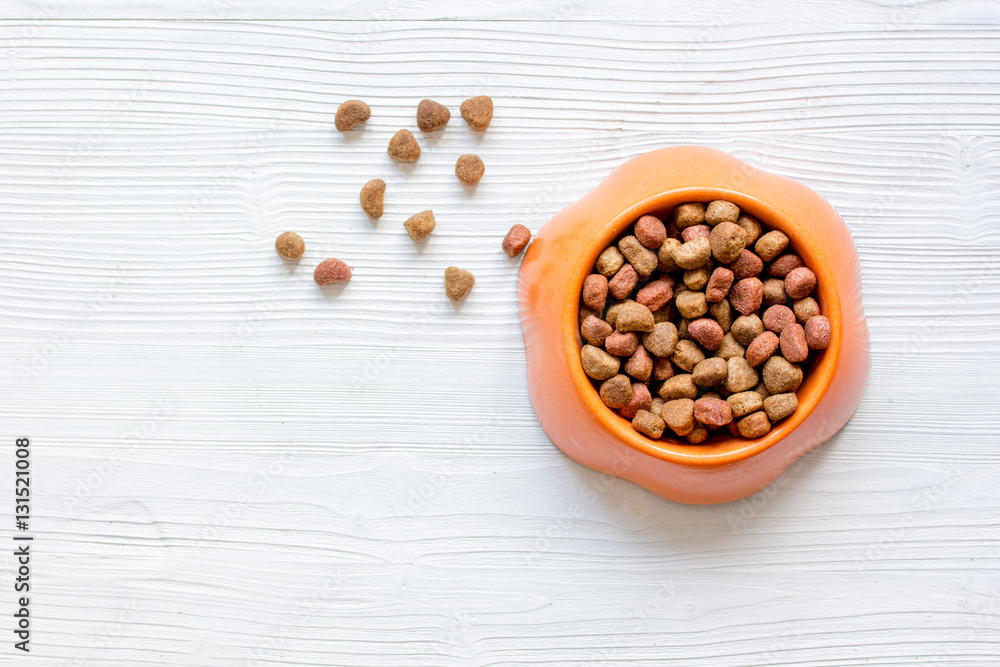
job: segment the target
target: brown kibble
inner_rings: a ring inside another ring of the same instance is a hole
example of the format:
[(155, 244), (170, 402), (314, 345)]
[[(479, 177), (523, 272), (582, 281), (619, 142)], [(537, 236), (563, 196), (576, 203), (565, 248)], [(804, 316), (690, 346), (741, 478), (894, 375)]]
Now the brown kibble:
[(652, 331), (643, 336), (643, 345), (649, 352), (658, 357), (665, 358), (670, 357), (673, 353), (679, 340), (677, 327), (673, 323), (667, 322), (655, 323)]
[(785, 254), (775, 259), (771, 264), (768, 272), (770, 276), (775, 277), (782, 278), (786, 277), (788, 273), (794, 269), (804, 266), (802, 259), (798, 255), (792, 254)]
[(682, 232), (681, 237), (684, 242), (686, 242), (700, 238), (710, 238), (712, 228), (708, 225), (701, 224), (685, 228)]
[(757, 277), (741, 279), (734, 284), (729, 293), (729, 299), (732, 306), (743, 315), (748, 315), (754, 313), (760, 308), (763, 297), (763, 284)]
[(752, 390), (762, 396), (762, 400), (767, 398), (770, 394), (765, 387), (763, 382), (761, 382)]
[(713, 255), (720, 263), (727, 264), (736, 260), (745, 247), (745, 236), (742, 228), (732, 222), (721, 222), (711, 230), (710, 243)]
[(595, 316), (592, 315), (585, 318), (581, 325), (581, 336), (590, 344), (599, 347), (604, 346), (606, 340), (614, 331), (610, 324)]
[(411, 132), (405, 129), (401, 129), (391, 138), (386, 152), (395, 160), (403, 162), (412, 162), (417, 160), (421, 154), (421, 150), (417, 141)]
[(818, 304), (814, 298), (810, 297), (794, 301), (792, 308), (797, 320), (801, 323), (805, 324), (810, 318), (820, 315), (821, 311)]
[(765, 413), (760, 410), (744, 417), (737, 422), (737, 425), (740, 435), (746, 438), (757, 438), (765, 435), (771, 430), (771, 425)]
[(429, 99), (425, 99), (418, 103), (416, 118), (417, 125), (421, 131), (427, 132), (436, 130), (442, 128), (449, 122), (451, 115), (449, 110), (444, 105)]
[(736, 420), (726, 425), (726, 429), (730, 435), (734, 438), (741, 437), (737, 424)]
[(663, 279), (659, 279), (649, 283), (639, 290), (636, 299), (637, 302), (647, 307), (655, 313), (669, 303), (673, 296), (673, 289), (670, 282)]
[(745, 352), (744, 347), (738, 343), (730, 331), (724, 336), (718, 351), (716, 353), (716, 357), (727, 360), (732, 357), (743, 357)]
[(493, 115), (494, 109), (492, 100), (489, 96), (481, 95), (463, 101), (460, 106), (460, 112), (462, 116), (473, 130), (480, 131), (485, 131), (490, 125)]
[(779, 338), (773, 331), (765, 331), (754, 339), (748, 347), (747, 346), (745, 357), (752, 367), (756, 367), (762, 364), (776, 352), (779, 346)]
[(446, 294), (451, 301), (458, 301), (465, 297), (472, 288), (475, 282), (474, 275), (469, 271), (452, 266), (445, 270), (445, 276), (444, 281)]
[(613, 328), (616, 324), (618, 313), (628, 300), (624, 301), (619, 301), (614, 303), (607, 308), (604, 318)]
[(725, 381), (728, 371), (726, 360), (716, 357), (705, 359), (697, 364), (692, 371), (692, 381), (697, 385), (701, 387), (715, 387), (720, 385)]
[(700, 290), (706, 286), (711, 276), (711, 264), (699, 268), (686, 271), (683, 275), (683, 282), (690, 290)]
[(342, 103), (337, 110), (335, 117), (335, 126), (338, 131), (344, 132), (349, 130), (358, 124), (367, 121), (371, 115), (370, 107), (364, 102), (359, 100), (349, 100)]
[(789, 238), (782, 232), (777, 230), (773, 230), (762, 236), (758, 239), (754, 247), (756, 254), (764, 261), (770, 261), (779, 255), (789, 245)]
[(732, 411), (733, 416), (738, 418), (759, 410), (763, 409), (763, 399), (759, 393), (751, 390), (737, 393), (730, 395), (726, 400)]
[(724, 222), (736, 223), (739, 217), (740, 211), (738, 207), (734, 203), (723, 200), (716, 200), (709, 203), (706, 209), (705, 216), (705, 222), (714, 227)]
[(763, 269), (763, 261), (756, 255), (748, 250), (744, 249), (730, 265), (729, 269), (733, 272), (735, 279), (740, 279), (753, 277), (757, 277)]
[(635, 223), (634, 232), (635, 236), (644, 246), (653, 250), (660, 248), (667, 236), (666, 228), (660, 219), (652, 215), (644, 215)]
[(707, 440), (709, 434), (708, 431), (704, 425), (696, 423), (693, 429), (686, 437), (689, 444), (700, 444), (706, 440)]
[(601, 319), (601, 313), (597, 312), (585, 307), (586, 306), (581, 306), (579, 310), (579, 317), (578, 319), (582, 322), (586, 320), (587, 318), (592, 316)]
[(605, 338), (605, 349), (610, 353), (618, 357), (630, 356), (635, 352), (639, 344), (639, 335), (634, 332), (626, 332), (616, 331)]
[(807, 344), (810, 349), (818, 350), (825, 349), (829, 345), (832, 334), (832, 329), (830, 321), (827, 317), (820, 315), (816, 315), (807, 320), (804, 327), (804, 331)]
[(370, 218), (377, 219), (383, 215), (384, 196), (386, 189), (386, 183), (381, 179), (371, 179), (361, 189), (359, 200), (362, 208)]
[(659, 390), (659, 395), (664, 401), (668, 401), (683, 398), (695, 399), (698, 394), (698, 390), (690, 374), (677, 374), (664, 381)]
[(456, 160), (455, 173), (458, 179), (465, 185), (473, 185), (479, 182), (485, 172), (485, 165), (479, 156), (474, 154), (466, 154), (461, 156)]
[(657, 397), (652, 399), (651, 404), (649, 411), (655, 415), (659, 416), (662, 407), (664, 403), (663, 399)]
[(814, 272), (806, 267), (799, 267), (789, 272), (784, 281), (785, 293), (794, 300), (802, 299), (810, 295), (817, 283), (817, 278)]
[(696, 343), (691, 340), (683, 339), (679, 340), (671, 357), (671, 361), (679, 368), (690, 373), (696, 365), (705, 359), (705, 355)]
[(739, 393), (753, 388), (758, 383), (758, 378), (757, 374), (746, 359), (737, 357), (732, 357), (727, 360), (727, 375), (724, 387), (731, 393)]
[(675, 298), (675, 304), (680, 315), (687, 319), (692, 319), (700, 317), (708, 311), (708, 305), (705, 293), (689, 290), (677, 294)]
[(780, 347), (782, 355), (790, 362), (797, 363), (805, 361), (808, 357), (809, 350), (803, 326), (797, 323), (793, 323), (783, 329), (780, 335)]
[(663, 399), (666, 401), (661, 409), (661, 417), (667, 426), (678, 435), (683, 437), (689, 434), (693, 430), (695, 425), (694, 414), (694, 401), (690, 398), (681, 398), (672, 400)]
[(603, 381), (616, 375), (620, 367), (620, 360), (616, 357), (601, 349), (592, 345), (584, 345), (581, 350), (581, 361), (583, 369), (588, 376), (599, 381)]
[(705, 292), (707, 301), (711, 303), (723, 302), (734, 282), (735, 276), (732, 270), (721, 267), (717, 267), (712, 273), (707, 283)]
[(616, 246), (610, 246), (601, 252), (596, 261), (595, 266), (598, 272), (608, 278), (612, 277), (621, 269), (625, 261), (623, 256)]
[(794, 365), (782, 356), (772, 356), (765, 362), (762, 372), (764, 386), (770, 395), (793, 392), (800, 386), (803, 378), (803, 373), (800, 367)]
[(669, 273), (681, 269), (676, 263), (674, 259), (674, 253), (683, 245), (680, 240), (673, 238), (667, 238), (657, 251), (658, 265), (658, 269), (664, 273)]
[(649, 380), (652, 374), (653, 360), (645, 347), (638, 345), (634, 353), (630, 356), (625, 365), (624, 372), (637, 380), (644, 382)]
[(728, 333), (731, 328), (733, 319), (732, 314), (732, 309), (728, 301), (723, 300), (716, 303), (712, 303), (709, 307), (709, 315), (717, 322), (718, 322), (724, 333)]
[(744, 231), (746, 243), (748, 247), (754, 244), (760, 238), (762, 231), (762, 226), (754, 217), (744, 214), (739, 216), (737, 223)]
[(784, 305), (771, 305), (763, 314), (762, 321), (766, 329), (779, 335), (785, 327), (796, 323), (796, 319), (794, 314), (791, 309)]
[(677, 228), (681, 230), (691, 226), (701, 224), (705, 222), (705, 217), (706, 209), (704, 204), (696, 202), (681, 204), (674, 209), (674, 221)]
[(684, 243), (673, 252), (673, 259), (678, 267), (686, 270), (699, 268), (707, 263), (712, 258), (712, 248), (709, 239), (703, 238), (697, 239)]
[(338, 259), (332, 258), (324, 260), (318, 265), (314, 271), (314, 280), (319, 285), (326, 285), (332, 283), (348, 282), (352, 276), (351, 268), (345, 263)]
[(426, 237), (434, 230), (436, 223), (432, 210), (426, 210), (412, 216), (403, 223), (409, 237), (413, 240), (420, 240)]
[(725, 401), (718, 398), (712, 398), (702, 397), (695, 401), (694, 406), (694, 418), (699, 422), (712, 429), (720, 428), (732, 421), (733, 415), (730, 405)]
[(619, 331), (626, 332), (632, 331), (647, 332), (652, 331), (654, 327), (654, 322), (652, 312), (646, 307), (633, 301), (628, 301), (618, 313), (615, 326)]
[(624, 299), (633, 291), (638, 282), (638, 274), (631, 264), (625, 263), (617, 273), (609, 281), (609, 292), (617, 299)]
[(609, 407), (613, 409), (621, 409), (630, 403), (633, 397), (631, 382), (627, 376), (619, 374), (604, 381), (600, 386), (599, 391), (599, 395), (602, 401)]
[(688, 329), (688, 333), (692, 338), (703, 346), (706, 350), (713, 351), (718, 350), (720, 346), (725, 333), (719, 323), (712, 319), (706, 318), (699, 318), (689, 322)]
[(640, 382), (632, 382), (631, 386), (632, 390), (632, 398), (628, 404), (619, 410), (620, 414), (627, 419), (631, 419), (635, 417), (639, 410), (649, 410), (652, 406), (652, 397), (647, 386)]
[(739, 316), (734, 322), (730, 332), (738, 343), (744, 346), (748, 345), (758, 336), (764, 331), (763, 323), (759, 317), (755, 314)]
[(769, 278), (763, 282), (764, 291), (762, 300), (764, 305), (784, 305), (786, 301), (786, 297), (784, 285), (784, 280), (776, 278)]
[(659, 357), (654, 360), (652, 379), (656, 381), (663, 381), (673, 377), (675, 373), (674, 368), (668, 356), (666, 357)]
[(294, 261), (299, 259), (303, 255), (305, 247), (304, 241), (300, 235), (294, 232), (285, 232), (278, 236), (275, 242), (275, 248), (277, 253), (285, 260)]
[(656, 253), (643, 245), (639, 241), (634, 235), (627, 235), (618, 242), (618, 247), (627, 260), (641, 276), (649, 276), (658, 267), (658, 261)]
[(515, 224), (510, 229), (503, 240), (502, 245), (502, 250), (508, 257), (513, 258), (520, 254), (528, 244), (531, 238), (531, 233), (525, 225)]
[(781, 420), (795, 412), (798, 407), (798, 400), (795, 393), (789, 392), (770, 396), (763, 401), (763, 407), (767, 416), (772, 423)]
[(632, 425), (635, 430), (652, 439), (657, 439), (661, 437), (666, 425), (663, 419), (653, 412), (646, 410), (638, 410), (632, 421)]
[(608, 279), (599, 274), (591, 274), (586, 277), (583, 284), (582, 293), (582, 300), (585, 306), (596, 311), (603, 311), (608, 293)]
[(678, 321), (677, 325), (678, 331), (678, 335), (680, 339), (687, 339), (692, 340), (687, 330), (688, 329), (689, 319), (683, 318)]

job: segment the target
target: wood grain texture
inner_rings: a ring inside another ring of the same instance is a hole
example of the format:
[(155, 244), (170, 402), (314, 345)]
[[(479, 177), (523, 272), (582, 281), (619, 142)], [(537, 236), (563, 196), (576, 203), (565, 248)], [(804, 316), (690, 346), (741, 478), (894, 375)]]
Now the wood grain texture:
[[(1000, 654), (1000, 450), (1000, 296), (1000, 32), (989, 20), (996, 7), (960, 2), (923, 3), (901, 10), (856, 1), (825, 10), (831, 21), (749, 30), (739, 20), (637, 3), (608, 23), (604, 3), (576, 2), (582, 21), (395, 21), (418, 18), (561, 18), (492, 3), (410, 5), (305, 3), (216, 5), (108, 3), (103, 9), (65, 7), (36, 26), (30, 3), (9, 3), (0, 16), (4, 113), (0, 114), (0, 406), (7, 439), (29, 434), (35, 446), (34, 651), (27, 659), (2, 646), (0, 664), (81, 665), (816, 665), (995, 665)], [(843, 214), (859, 246), (873, 350), (873, 376), (859, 411), (844, 430), (755, 497), (715, 508), (677, 505), (570, 462), (547, 441), (528, 403), (515, 301), (516, 264), (498, 251), (505, 230), (518, 221), (534, 230), (632, 155), (680, 142), (710, 145), (814, 187)], [(425, 153), (415, 166), (394, 166), (383, 151), (394, 130), (413, 126), (416, 103), (425, 96), (446, 103), (455, 116), (439, 137), (417, 134)], [(455, 112), (474, 93), (494, 96), (495, 122), (483, 136), (472, 135)], [(331, 122), (340, 100), (365, 98), (374, 111), (365, 129), (341, 136)], [(356, 267), (347, 287), (322, 292), (310, 281), (313, 266), (332, 255)], [(455, 308), (443, 297), (442, 272), (450, 263), (473, 270), (478, 282), (465, 303)], [(373, 225), (356, 203), (361, 184), (377, 176), (388, 181), (385, 216)], [(469, 151), (483, 156), (487, 176), (472, 190), (454, 179), (453, 160)], [(308, 248), (298, 267), (277, 259), (272, 240), (288, 228), (303, 234)], [(439, 225), (423, 248), (404, 236), (402, 220), (431, 207)], [(153, 21), (145, 18), (203, 18), (222, 7), (224, 18), (341, 18), (355, 21)], [(9, 583), (15, 561), (4, 549), (0, 575)], [(889, 27), (900, 10), (910, 26)]]

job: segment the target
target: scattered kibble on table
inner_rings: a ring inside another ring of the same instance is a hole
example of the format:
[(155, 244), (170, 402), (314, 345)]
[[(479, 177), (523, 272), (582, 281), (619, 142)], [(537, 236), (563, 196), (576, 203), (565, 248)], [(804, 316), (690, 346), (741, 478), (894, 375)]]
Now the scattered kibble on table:
[(290, 261), (294, 261), (300, 259), (304, 253), (305, 247), (304, 241), (300, 235), (294, 232), (287, 231), (278, 236), (275, 242), (275, 248), (277, 252), (282, 258)]

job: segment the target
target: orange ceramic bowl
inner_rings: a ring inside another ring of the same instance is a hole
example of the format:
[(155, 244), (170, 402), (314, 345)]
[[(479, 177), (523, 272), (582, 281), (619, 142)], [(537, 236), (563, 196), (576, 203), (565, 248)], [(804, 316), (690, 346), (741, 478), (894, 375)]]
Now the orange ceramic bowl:
[[(526, 351), (529, 393), (538, 419), (553, 443), (571, 458), (587, 467), (627, 479), (665, 498), (686, 503), (720, 503), (742, 498), (763, 489), (797, 458), (830, 438), (848, 421), (861, 399), (869, 370), (869, 338), (862, 305), (860, 269), (855, 245), (840, 215), (814, 191), (790, 179), (760, 171), (721, 151), (693, 145), (655, 150), (627, 161), (583, 198), (557, 214), (541, 229), (527, 251), (519, 275), (519, 309)], [(715, 438), (707, 444), (691, 445), (682, 440), (652, 440), (634, 430), (628, 421), (604, 405), (581, 367), (579, 322), (580, 294), (584, 278), (592, 271), (597, 255), (644, 213), (663, 214), (682, 202), (728, 199), (767, 226), (787, 233), (796, 252), (819, 277), (816, 298), (832, 326), (831, 345), (817, 356), (798, 392), (799, 408), (760, 439)]]

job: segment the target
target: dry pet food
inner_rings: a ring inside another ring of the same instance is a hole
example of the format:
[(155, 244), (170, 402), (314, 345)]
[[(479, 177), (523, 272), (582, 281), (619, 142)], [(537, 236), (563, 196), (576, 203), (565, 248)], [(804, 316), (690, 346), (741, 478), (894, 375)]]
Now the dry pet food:
[(421, 149), (413, 134), (409, 130), (401, 129), (390, 140), (387, 150), (388, 155), (395, 160), (403, 162), (412, 162), (417, 160), (421, 154)]
[(370, 107), (364, 102), (359, 100), (348, 100), (341, 104), (336, 113), (335, 118), (335, 126), (338, 131), (344, 132), (349, 130), (358, 124), (367, 121), (371, 115)]
[(278, 254), (284, 259), (292, 261), (297, 260), (303, 255), (305, 247), (304, 241), (300, 235), (294, 232), (285, 232), (278, 236), (275, 242), (275, 247)]
[(409, 237), (413, 240), (421, 240), (430, 234), (435, 227), (436, 223), (432, 210), (426, 210), (412, 216), (403, 223)]
[(786, 234), (749, 215), (731, 201), (687, 202), (662, 215), (644, 214), (598, 255), (591, 273), (583, 281), (580, 299), (581, 363), (604, 404), (631, 422), (636, 431), (650, 438), (668, 438), (694, 444), (715, 442), (720, 437), (760, 438), (798, 409), (797, 392), (818, 352), (829, 346), (833, 328), (816, 298), (817, 278)]
[(383, 215), (384, 209), (384, 196), (386, 189), (386, 183), (381, 179), (372, 179), (362, 187), (360, 195), (360, 204), (365, 212), (370, 218), (377, 219)]
[(445, 270), (445, 276), (444, 281), (446, 294), (451, 301), (458, 301), (465, 297), (472, 288), (475, 282), (475, 277), (470, 271), (451, 266)]
[(531, 233), (525, 225), (515, 224), (509, 230), (502, 243), (502, 250), (508, 257), (513, 258), (520, 254), (529, 243), (531, 238)]
[(462, 116), (473, 130), (480, 131), (485, 131), (490, 125), (493, 115), (493, 102), (491, 98), (487, 96), (478, 96), (463, 101), (460, 106), (460, 111)]
[(443, 105), (430, 99), (424, 99), (418, 105), (416, 119), (418, 128), (422, 131), (427, 132), (433, 131), (442, 128), (449, 122), (451, 115), (449, 110)]
[(338, 259), (332, 258), (324, 260), (318, 265), (314, 271), (314, 280), (319, 285), (324, 285), (334, 283), (346, 282), (350, 280), (352, 276), (352, 271), (344, 262)]
[(455, 173), (458, 179), (465, 185), (473, 185), (479, 182), (485, 172), (485, 165), (479, 156), (474, 154), (466, 154), (459, 157), (456, 162), (455, 169)]

